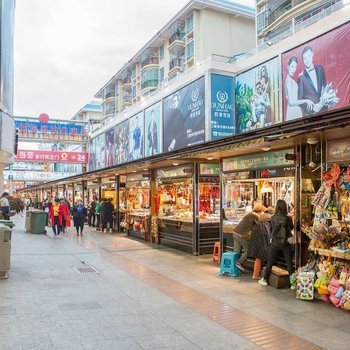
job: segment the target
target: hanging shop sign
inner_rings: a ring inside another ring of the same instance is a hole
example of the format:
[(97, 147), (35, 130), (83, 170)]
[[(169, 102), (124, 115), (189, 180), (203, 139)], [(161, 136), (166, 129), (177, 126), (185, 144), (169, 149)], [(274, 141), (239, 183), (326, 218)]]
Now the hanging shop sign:
[(219, 175), (220, 173), (220, 168), (218, 164), (200, 164), (200, 175)]
[(191, 177), (193, 173), (193, 170), (191, 165), (188, 165), (184, 166), (170, 168), (160, 169), (157, 170), (157, 178), (166, 178), (187, 177)]
[(332, 162), (336, 163), (340, 163), (349, 162), (350, 160), (350, 139), (344, 139), (346, 140), (331, 141), (327, 143), (327, 162), (332, 163)]
[(148, 181), (150, 177), (149, 178), (149, 173), (133, 173), (135, 174), (130, 174), (126, 175), (126, 182), (133, 182), (144, 181)]
[(279, 151), (255, 154), (236, 157), (225, 159), (223, 161), (223, 172), (247, 170), (262, 168), (267, 168), (292, 165), (294, 164), (294, 160), (287, 160), (286, 157), (287, 154), (294, 154), (294, 149), (289, 149), (285, 150)]
[(221, 138), (226, 137), (232, 136), (235, 132), (234, 109), (234, 81), (233, 77), (225, 76), (217, 74), (211, 74), (211, 140), (216, 140)]
[[(72, 176), (77, 175), (77, 173), (61, 172), (48, 172), (28, 171), (14, 171), (12, 172), (13, 178), (13, 180), (18, 181), (52, 181), (61, 179)], [(4, 171), (4, 177), (7, 178), (11, 174), (7, 171)]]
[(55, 163), (59, 162), (60, 163), (77, 163), (86, 164), (88, 161), (88, 152), (72, 152), (52, 151), (30, 150), (18, 150), (16, 157), (15, 155), (15, 160), (21, 162), (36, 162)]
[(145, 157), (147, 157), (162, 153), (163, 149), (162, 139), (163, 138), (162, 131), (163, 127), (162, 122), (162, 103), (158, 102), (145, 110), (145, 152), (144, 150)]
[(87, 134), (85, 124), (67, 123), (55, 121), (43, 123), (39, 121), (31, 120), (15, 120), (15, 125), (19, 132), (19, 137), (24, 138), (32, 139), (33, 138), (38, 139), (61, 140), (81, 140), (87, 138)]
[(282, 55), (283, 99), (284, 120), (288, 121), (304, 117), (316, 115), (320, 113), (345, 107), (350, 105), (350, 96), (349, 92), (350, 86), (350, 61), (348, 55), (350, 48), (350, 22), (285, 53)]
[(165, 152), (181, 149), (186, 147), (202, 143), (205, 141), (205, 83), (204, 76), (183, 88), (177, 91), (163, 100), (164, 119), (163, 150)]
[(143, 111), (129, 119), (129, 144), (128, 161), (132, 161), (140, 159), (144, 157), (144, 115)]
[(277, 57), (245, 72), (236, 77), (235, 103), (236, 125), (236, 133), (242, 133), (270, 126), (282, 122), (280, 110), (280, 100), (279, 96), (280, 86), (280, 59)]

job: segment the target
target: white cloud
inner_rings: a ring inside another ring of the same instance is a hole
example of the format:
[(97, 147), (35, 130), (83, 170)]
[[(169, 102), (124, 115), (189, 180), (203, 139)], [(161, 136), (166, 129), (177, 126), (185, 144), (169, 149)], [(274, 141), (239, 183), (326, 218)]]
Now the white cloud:
[[(44, 112), (53, 117), (71, 118), (108, 80), (127, 61), (185, 4), (189, 0), (129, 0), (16, 0), (15, 53), (15, 92), (14, 111), (15, 115), (27, 115), (36, 116)], [(254, 0), (235, 0), (240, 3), (254, 6)]]

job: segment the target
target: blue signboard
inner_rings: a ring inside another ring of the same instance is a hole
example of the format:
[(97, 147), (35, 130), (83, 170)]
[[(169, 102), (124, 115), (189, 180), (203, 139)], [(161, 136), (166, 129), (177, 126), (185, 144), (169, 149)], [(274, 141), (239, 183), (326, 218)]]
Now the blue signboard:
[(217, 74), (211, 74), (211, 136), (210, 140), (216, 140), (221, 138), (226, 137), (232, 136), (235, 132), (234, 109), (234, 81), (233, 77), (225, 76)]
[(204, 76), (167, 97), (163, 101), (164, 110), (163, 137), (163, 151), (167, 152), (184, 148), (190, 146), (202, 143), (205, 141), (205, 89)]

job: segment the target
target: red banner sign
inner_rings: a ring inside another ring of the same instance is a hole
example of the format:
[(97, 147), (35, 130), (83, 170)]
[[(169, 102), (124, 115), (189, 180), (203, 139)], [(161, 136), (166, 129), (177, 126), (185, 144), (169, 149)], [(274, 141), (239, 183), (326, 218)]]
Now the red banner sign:
[(88, 152), (75, 152), (53, 151), (29, 150), (18, 150), (17, 154), (15, 157), (15, 161), (30, 162), (55, 163), (73, 163), (86, 164), (88, 161)]

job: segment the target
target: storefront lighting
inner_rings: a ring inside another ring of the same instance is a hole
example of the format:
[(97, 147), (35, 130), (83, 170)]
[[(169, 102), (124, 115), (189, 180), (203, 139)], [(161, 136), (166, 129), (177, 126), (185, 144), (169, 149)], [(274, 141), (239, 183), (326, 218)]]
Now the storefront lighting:
[(144, 168), (143, 171), (148, 171), (148, 169)]
[(319, 141), (317, 138), (308, 138), (307, 141), (308, 144), (313, 145), (317, 144)]
[(132, 173), (136, 173), (136, 170), (133, 170)]
[(213, 160), (214, 158), (215, 157), (210, 157), (212, 156), (205, 158), (208, 160)]
[(269, 146), (264, 146), (260, 148), (262, 149), (260, 150), (267, 151), (268, 151), (272, 148)]
[(180, 164), (175, 162), (171, 164), (175, 165), (173, 166), (178, 166)]

